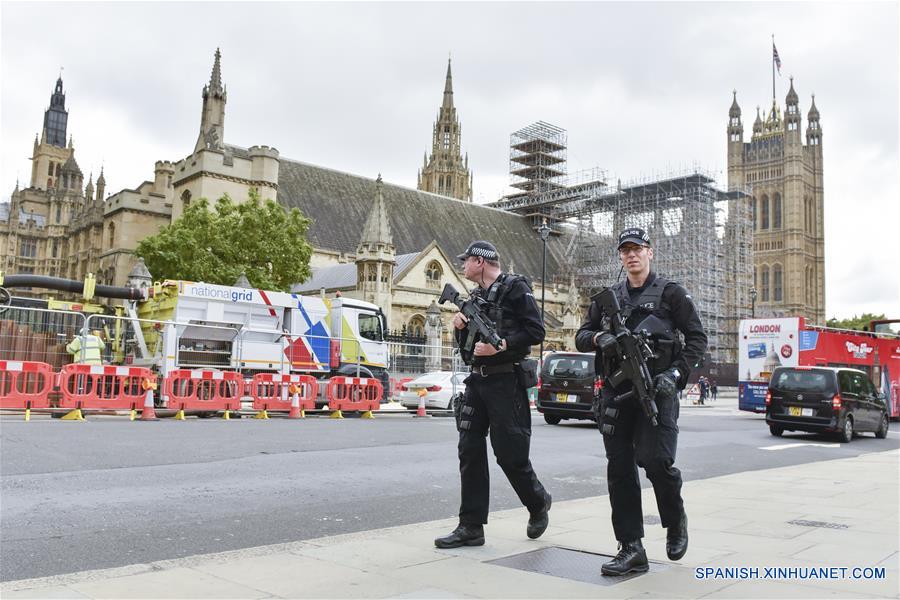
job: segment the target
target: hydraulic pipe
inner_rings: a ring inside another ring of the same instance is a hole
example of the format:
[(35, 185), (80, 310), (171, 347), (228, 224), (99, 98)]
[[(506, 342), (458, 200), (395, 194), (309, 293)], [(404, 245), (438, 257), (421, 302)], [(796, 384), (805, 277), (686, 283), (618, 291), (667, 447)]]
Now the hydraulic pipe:
[[(50, 289), (74, 293), (83, 293), (85, 282), (49, 276), (27, 274), (25, 275), (9, 275), (3, 276), (0, 285), (7, 288), (26, 287), (34, 287)], [(103, 297), (130, 300), (141, 300), (146, 297), (143, 289), (131, 287), (118, 287), (102, 285), (96, 285), (94, 295)]]

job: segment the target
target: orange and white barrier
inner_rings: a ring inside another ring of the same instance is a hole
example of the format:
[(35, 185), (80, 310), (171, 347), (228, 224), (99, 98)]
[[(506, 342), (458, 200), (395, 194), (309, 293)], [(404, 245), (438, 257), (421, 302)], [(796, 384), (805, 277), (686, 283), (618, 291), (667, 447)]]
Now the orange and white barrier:
[(133, 419), (135, 410), (143, 408), (147, 382), (155, 384), (156, 377), (148, 368), (140, 367), (92, 365), (84, 364), (67, 364), (60, 370), (59, 383), (62, 396), (60, 406), (72, 409), (67, 418), (81, 421), (81, 409), (131, 409)]
[(25, 409), (25, 421), (30, 420), (30, 408), (49, 408), (49, 394), (52, 388), (54, 375), (49, 364), (41, 362), (21, 361), (0, 361), (0, 409)]
[(254, 376), (249, 385), (249, 394), (253, 399), (253, 409), (259, 411), (257, 418), (263, 419), (268, 418), (267, 411), (288, 411), (291, 418), (300, 418), (304, 416), (303, 411), (315, 409), (315, 402), (318, 395), (318, 381), (311, 375), (259, 373)]
[(373, 418), (371, 411), (379, 409), (383, 393), (383, 386), (378, 379), (337, 376), (330, 379), (326, 389), (326, 396), (329, 408), (333, 411), (332, 418), (342, 418), (342, 410), (357, 410), (364, 411), (363, 418)]
[(230, 411), (240, 410), (244, 383), (240, 373), (228, 371), (177, 369), (169, 372), (165, 380), (165, 391), (168, 398), (167, 408), (177, 410), (175, 419), (184, 420), (184, 410), (195, 411), (224, 411), (224, 418), (228, 420)]

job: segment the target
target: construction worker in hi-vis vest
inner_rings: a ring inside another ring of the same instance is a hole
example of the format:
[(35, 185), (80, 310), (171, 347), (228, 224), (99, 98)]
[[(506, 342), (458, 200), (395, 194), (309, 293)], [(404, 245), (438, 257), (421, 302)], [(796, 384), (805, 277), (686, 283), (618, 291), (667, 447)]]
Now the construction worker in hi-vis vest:
[(101, 338), (99, 330), (93, 330), (90, 334), (83, 336), (76, 336), (66, 347), (67, 352), (73, 355), (74, 362), (83, 364), (102, 365), (102, 352), (106, 346), (104, 342)]

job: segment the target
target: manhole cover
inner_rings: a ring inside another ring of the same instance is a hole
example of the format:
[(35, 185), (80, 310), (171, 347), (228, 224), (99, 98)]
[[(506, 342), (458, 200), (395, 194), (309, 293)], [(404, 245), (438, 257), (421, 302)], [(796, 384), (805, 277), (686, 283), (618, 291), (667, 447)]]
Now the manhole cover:
[[(601, 575), (601, 565), (613, 558), (612, 556), (556, 547), (547, 547), (523, 553), (492, 560), (486, 563), (532, 572), (599, 585), (609, 586), (632, 579), (640, 575), (636, 573), (615, 577)], [(668, 565), (657, 563), (650, 561), (650, 572), (659, 572), (668, 569)]]

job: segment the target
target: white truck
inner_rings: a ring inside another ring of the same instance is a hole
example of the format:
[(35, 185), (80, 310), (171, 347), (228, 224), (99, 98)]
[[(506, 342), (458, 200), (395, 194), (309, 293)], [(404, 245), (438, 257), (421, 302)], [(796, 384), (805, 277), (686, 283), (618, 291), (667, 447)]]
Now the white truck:
[(386, 319), (379, 307), (360, 300), (340, 297), (332, 299), (322, 297), (183, 281), (169, 280), (157, 285), (147, 300), (138, 301), (136, 315), (140, 324), (141, 349), (136, 348), (133, 364), (148, 363), (159, 368), (162, 374), (181, 368), (216, 368), (226, 370), (240, 370), (246, 375), (260, 372), (309, 373), (319, 377), (346, 375), (378, 378), (388, 390), (388, 346), (385, 341)]

